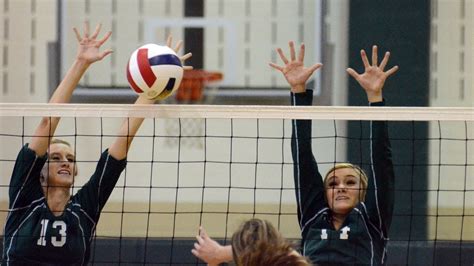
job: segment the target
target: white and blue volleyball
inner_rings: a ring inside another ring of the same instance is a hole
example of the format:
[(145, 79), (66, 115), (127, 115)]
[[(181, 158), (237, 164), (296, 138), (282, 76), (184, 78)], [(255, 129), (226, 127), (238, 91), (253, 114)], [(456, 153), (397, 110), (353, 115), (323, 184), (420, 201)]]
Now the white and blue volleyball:
[(131, 87), (136, 93), (140, 94), (144, 93), (147, 98), (152, 99), (164, 99), (166, 98), (179, 88), (183, 75), (183, 68), (180, 59), (172, 49), (168, 47), (155, 44), (146, 44), (134, 51), (131, 56), (127, 65), (127, 78)]

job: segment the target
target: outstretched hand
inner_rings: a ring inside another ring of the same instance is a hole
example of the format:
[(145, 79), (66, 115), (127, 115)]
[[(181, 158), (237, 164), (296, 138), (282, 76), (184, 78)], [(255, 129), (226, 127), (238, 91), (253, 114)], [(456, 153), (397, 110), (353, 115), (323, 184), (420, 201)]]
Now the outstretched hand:
[(228, 254), (224, 247), (214, 240), (208, 236), (204, 228), (200, 227), (200, 232), (198, 236), (196, 236), (197, 241), (194, 245), (194, 247), (191, 252), (194, 255), (205, 262), (209, 265), (218, 265), (221, 263), (228, 261), (228, 256), (230, 255), (231, 260), (232, 254)]
[[(170, 34), (167, 39), (166, 45), (174, 50), (177, 55), (182, 47), (183, 43), (182, 39), (181, 41), (180, 39), (176, 44), (174, 48), (172, 48), (172, 37)], [(192, 53), (187, 53), (182, 56), (179, 57), (183, 66), (184, 71), (185, 70), (190, 70), (194, 68), (191, 66), (184, 66), (184, 62), (192, 56)]]
[(305, 92), (305, 86), (307, 81), (314, 72), (322, 66), (321, 62), (308, 67), (304, 67), (305, 45), (301, 44), (299, 53), (297, 58), (295, 50), (294, 43), (295, 42), (291, 41), (289, 42), (290, 52), (290, 60), (285, 56), (281, 48), (277, 48), (277, 52), (285, 65), (281, 66), (271, 62), (268, 64), (273, 68), (282, 72), (287, 81), (291, 87), (291, 91), (294, 93), (298, 93)]
[(104, 58), (108, 55), (112, 53), (112, 49), (107, 49), (103, 51), (100, 51), (100, 47), (108, 40), (112, 33), (111, 31), (108, 31), (102, 39), (97, 39), (102, 25), (98, 24), (93, 34), (89, 36), (89, 25), (86, 21), (84, 24), (84, 32), (82, 37), (78, 30), (75, 26), (73, 29), (75, 33), (77, 39), (79, 43), (79, 48), (77, 54), (77, 59), (89, 65)]
[(359, 75), (353, 68), (348, 68), (347, 71), (354, 79), (356, 79), (365, 91), (367, 95), (369, 102), (378, 102), (383, 100), (382, 94), (382, 90), (385, 82), (387, 78), (393, 74), (398, 70), (398, 66), (395, 66), (388, 70), (384, 72), (386, 66), (388, 62), (390, 56), (390, 52), (386, 52), (382, 62), (378, 66), (378, 48), (374, 45), (372, 49), (372, 64), (370, 64), (366, 53), (364, 50), (361, 50), (361, 57), (365, 68), (365, 72)]

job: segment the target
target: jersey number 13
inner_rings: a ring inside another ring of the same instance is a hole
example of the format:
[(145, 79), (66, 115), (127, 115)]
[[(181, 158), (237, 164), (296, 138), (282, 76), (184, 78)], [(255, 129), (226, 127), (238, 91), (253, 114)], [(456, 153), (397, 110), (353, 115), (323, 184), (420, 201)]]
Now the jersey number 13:
[[(58, 229), (58, 231), (59, 235), (55, 236), (51, 236), (51, 244), (55, 247), (63, 247), (66, 242), (66, 229), (67, 227), (65, 222), (63, 221), (54, 221), (51, 228)], [(48, 226), (49, 221), (48, 219), (45, 219), (41, 220), (41, 228), (40, 237), (37, 241), (37, 245), (42, 246), (46, 246), (47, 242), (46, 237), (46, 233)]]

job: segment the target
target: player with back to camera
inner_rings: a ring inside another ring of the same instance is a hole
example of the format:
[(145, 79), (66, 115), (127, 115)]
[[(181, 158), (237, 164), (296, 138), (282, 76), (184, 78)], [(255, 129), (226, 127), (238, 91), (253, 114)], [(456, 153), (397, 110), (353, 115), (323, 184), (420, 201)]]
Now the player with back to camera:
[[(387, 123), (383, 121), (370, 121), (370, 140), (371, 170), (368, 176), (359, 166), (348, 163), (336, 163), (322, 179), (312, 151), (312, 120), (292, 120), (292, 152), (294, 164), (294, 175), (298, 217), (302, 235), (302, 253), (318, 265), (333, 264), (380, 265), (386, 263), (386, 248), (388, 233), (392, 218), (394, 199), (394, 172), (391, 157), (391, 147), (388, 135)], [(304, 106), (312, 105), (313, 90), (306, 90), (305, 85), (311, 74), (323, 65), (319, 64), (306, 68), (303, 63), (305, 47), (302, 43), (298, 57), (295, 52), (294, 43), (290, 41), (290, 60), (286, 57), (279, 47), (277, 51), (285, 65), (281, 66), (270, 62), (272, 67), (282, 72), (291, 87), (291, 105)], [(397, 66), (385, 71), (390, 55), (387, 51), (379, 66), (377, 46), (372, 47), (372, 64), (370, 64), (365, 51), (360, 51), (365, 70), (363, 75), (348, 67), (347, 72), (359, 83), (366, 93), (370, 106), (384, 106), (385, 102), (382, 96), (383, 87), (387, 78), (398, 70)]]
[[(75, 161), (75, 154), (70, 144), (64, 141), (52, 139), (60, 118), (56, 117), (44, 117), (38, 125), (30, 143), (25, 145), (18, 154), (11, 178), (9, 190), (9, 210), (4, 231), (3, 254), (3, 265), (86, 265), (89, 259), (90, 246), (100, 214), (116, 183), (126, 165), (126, 156), (135, 135), (144, 119), (140, 118), (129, 118), (124, 120), (113, 143), (102, 154), (90, 179), (77, 193), (71, 196), (70, 192), (77, 172)], [(74, 29), (79, 45), (75, 61), (51, 97), (50, 103), (66, 103), (70, 101), (72, 94), (80, 79), (91, 64), (101, 60), (111, 53), (110, 48), (101, 52), (100, 48), (111, 35), (110, 30), (103, 38), (98, 39), (101, 26), (100, 23), (90, 36), (87, 22), (82, 36), (75, 27)], [(156, 100), (150, 100), (142, 95), (136, 100), (135, 104), (153, 104)], [(179, 58), (183, 61), (190, 57), (189, 53)], [(175, 46), (176, 53), (181, 47), (181, 41)], [(171, 38), (168, 38), (167, 45), (171, 46)]]
[(297, 266), (305, 266), (310, 265), (309, 261), (294, 249), (290, 243), (282, 237), (280, 233), (270, 222), (255, 218), (243, 223), (233, 234), (230, 245), (223, 246), (209, 237), (204, 229), (200, 227), (200, 234), (196, 237), (198, 242), (194, 244), (194, 248), (192, 252), (195, 256), (206, 262), (210, 266), (214, 266), (226, 262), (235, 262), (236, 265), (241, 266), (253, 265), (254, 266), (263, 266), (267, 265), (280, 266), (288, 265)]

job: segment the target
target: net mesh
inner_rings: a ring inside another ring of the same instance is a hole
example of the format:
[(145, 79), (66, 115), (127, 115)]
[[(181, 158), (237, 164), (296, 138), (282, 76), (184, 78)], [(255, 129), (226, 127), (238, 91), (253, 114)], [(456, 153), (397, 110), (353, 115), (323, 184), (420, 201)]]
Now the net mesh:
[[(257, 217), (269, 220), (289, 239), (300, 239), (300, 230), (297, 222), (291, 151), (291, 118), (314, 119), (312, 141), (314, 152), (322, 173), (338, 162), (351, 161), (367, 169), (370, 165), (367, 153), (368, 141), (367, 120), (376, 119), (396, 120), (389, 122), (390, 136), (393, 148), (396, 179), (396, 195), (393, 225), (390, 234), (388, 263), (417, 264), (422, 253), (425, 264), (436, 265), (448, 258), (452, 265), (467, 265), (473, 261), (472, 252), (474, 236), (474, 157), (473, 109), (399, 108), (386, 108), (383, 116), (375, 108), (214, 106), (154, 106), (150, 107), (81, 105), (41, 105), (31, 106), (2, 104), (2, 126), (0, 136), (2, 147), (0, 159), (2, 175), (0, 192), (2, 223), (7, 213), (9, 179), (16, 156), (22, 145), (28, 143), (40, 116), (57, 116), (59, 111), (64, 115), (55, 137), (67, 140), (74, 146), (79, 170), (72, 192), (77, 191), (89, 178), (101, 153), (114, 139), (116, 129), (124, 116), (147, 116), (128, 155), (128, 164), (102, 213), (92, 245), (91, 263), (104, 264), (130, 263), (172, 265), (198, 264), (190, 252), (199, 225), (203, 225), (211, 236), (227, 244), (236, 227), (247, 218)], [(186, 130), (188, 119), (203, 129), (199, 132)], [(427, 234), (420, 234), (418, 228), (424, 228)], [(187, 140), (201, 145), (186, 145)], [(429, 131), (419, 130), (428, 125)]]

